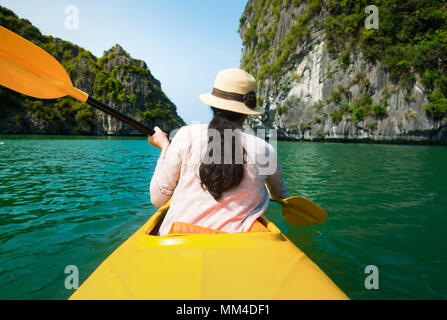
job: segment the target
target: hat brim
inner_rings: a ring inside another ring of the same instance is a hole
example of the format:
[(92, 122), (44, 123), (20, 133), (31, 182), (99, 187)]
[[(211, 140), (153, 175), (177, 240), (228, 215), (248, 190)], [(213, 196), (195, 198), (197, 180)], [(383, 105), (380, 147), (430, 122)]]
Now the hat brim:
[(248, 108), (244, 103), (237, 101), (228, 100), (220, 98), (208, 93), (204, 93), (199, 96), (201, 101), (208, 105), (219, 109), (231, 111), (244, 114), (255, 115), (260, 114), (264, 112), (263, 108), (258, 106), (253, 109)]

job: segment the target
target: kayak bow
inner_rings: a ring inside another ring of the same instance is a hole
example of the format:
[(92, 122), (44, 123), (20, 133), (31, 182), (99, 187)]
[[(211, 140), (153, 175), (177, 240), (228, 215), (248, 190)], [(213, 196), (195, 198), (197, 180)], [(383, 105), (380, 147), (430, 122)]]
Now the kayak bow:
[(229, 299), (349, 299), (326, 274), (286, 237), (281, 232), (274, 224), (263, 217), (259, 219), (271, 232), (255, 232), (224, 234), (178, 234), (161, 236), (151, 235), (157, 230), (169, 207), (162, 207), (134, 234), (109, 256), (72, 295), (69, 299)]

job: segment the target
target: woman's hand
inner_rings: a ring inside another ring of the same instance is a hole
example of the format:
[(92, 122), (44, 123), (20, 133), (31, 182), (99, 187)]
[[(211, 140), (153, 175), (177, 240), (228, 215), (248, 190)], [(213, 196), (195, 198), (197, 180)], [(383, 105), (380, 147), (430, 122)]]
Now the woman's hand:
[(148, 136), (148, 142), (152, 145), (162, 150), (166, 150), (170, 143), (166, 133), (161, 130), (157, 125), (154, 129), (155, 133), (151, 136)]

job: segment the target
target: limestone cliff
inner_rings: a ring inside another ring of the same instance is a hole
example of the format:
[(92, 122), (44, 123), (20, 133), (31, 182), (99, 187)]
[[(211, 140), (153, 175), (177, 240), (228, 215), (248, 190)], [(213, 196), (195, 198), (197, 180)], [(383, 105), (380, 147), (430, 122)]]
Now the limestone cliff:
[[(109, 105), (123, 113), (151, 127), (157, 125), (168, 131), (185, 124), (177, 114), (176, 107), (162, 91), (160, 82), (153, 76), (144, 61), (133, 59), (124, 49), (117, 45), (104, 53), (103, 57), (97, 58), (88, 51), (69, 42), (49, 36), (45, 36), (27, 20), (18, 18), (12, 11), (0, 6), (0, 25), (28, 39), (48, 52), (61, 62), (69, 74), (74, 86), (92, 95), (97, 99)], [(80, 134), (105, 135), (137, 135), (141, 133), (135, 129), (86, 104), (78, 102), (70, 97), (66, 97), (54, 100), (43, 100), (27, 97), (16, 93), (4, 87), (0, 87), (0, 133)]]
[[(239, 31), (244, 43), (242, 58), (242, 68), (255, 75), (258, 81), (258, 103), (263, 105), (267, 111), (263, 116), (251, 119), (249, 124), (252, 128), (267, 126), (277, 128), (279, 137), (283, 139), (302, 140), (337, 140), (427, 143), (447, 143), (446, 115), (447, 111), (446, 44), (445, 35), (447, 15), (445, 1), (433, 2), (425, 15), (438, 14), (427, 27), (420, 20), (412, 23), (419, 28), (419, 34), (410, 34), (404, 20), (414, 14), (416, 20), (427, 5), (420, 1), (349, 1), (249, 0), (242, 17)], [(364, 26), (364, 21), (368, 15), (364, 10), (367, 5), (376, 3), (379, 7), (379, 30), (367, 30)], [(415, 42), (423, 29), (423, 41)], [(435, 38), (442, 31), (444, 36)]]

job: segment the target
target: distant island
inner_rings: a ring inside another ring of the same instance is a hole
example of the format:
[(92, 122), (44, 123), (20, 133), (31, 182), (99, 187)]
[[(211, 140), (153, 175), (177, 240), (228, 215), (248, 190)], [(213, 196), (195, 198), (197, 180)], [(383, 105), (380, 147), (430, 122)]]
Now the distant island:
[[(0, 5), (0, 25), (33, 42), (55, 57), (66, 69), (74, 85), (78, 88), (127, 115), (151, 127), (156, 125), (167, 131), (181, 126), (185, 124), (176, 111), (176, 107), (165, 94), (162, 90), (160, 82), (153, 76), (144, 61), (134, 59), (118, 44), (104, 53), (103, 57), (98, 58), (88, 51), (67, 41), (43, 34), (27, 20), (19, 18), (14, 12)], [(142, 135), (139, 131), (86, 104), (81, 103), (70, 97), (66, 97), (53, 100), (44, 100), (36, 99), (19, 94), (0, 86), (0, 133), (29, 134), (69, 134), (92, 135)]]

